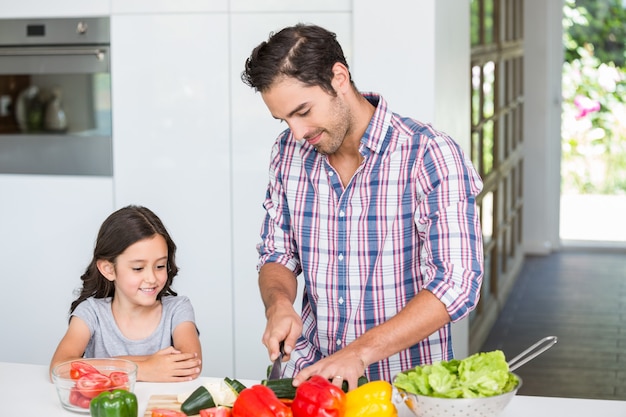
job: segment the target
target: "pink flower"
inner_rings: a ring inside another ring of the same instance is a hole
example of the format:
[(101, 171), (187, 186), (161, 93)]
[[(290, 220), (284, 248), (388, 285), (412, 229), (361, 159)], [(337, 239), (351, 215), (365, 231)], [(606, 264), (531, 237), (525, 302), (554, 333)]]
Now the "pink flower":
[(588, 114), (594, 112), (599, 111), (601, 107), (600, 103), (585, 96), (577, 95), (574, 100), (574, 103), (579, 111), (577, 115), (576, 114), (576, 119), (580, 119), (584, 117)]

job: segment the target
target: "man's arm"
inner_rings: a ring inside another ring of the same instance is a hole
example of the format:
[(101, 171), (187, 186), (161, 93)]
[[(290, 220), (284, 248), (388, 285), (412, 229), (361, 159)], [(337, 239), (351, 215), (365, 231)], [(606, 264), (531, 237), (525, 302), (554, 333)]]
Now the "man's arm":
[(261, 295), (264, 304), (267, 321), (266, 328), (262, 339), (263, 343), (267, 348), (272, 362), (279, 356), (279, 342), (285, 341), (284, 349), (287, 356), (291, 353), (302, 331), (302, 320), (293, 307), (297, 293), (297, 281), (293, 272), (281, 264), (277, 263), (266, 263), (260, 268), (258, 282)]
[[(313, 375), (318, 374), (332, 380), (339, 385), (345, 380), (348, 384), (350, 390), (356, 388), (358, 378), (363, 375), (368, 365), (377, 362), (412, 346), (426, 338), (449, 322), (450, 318), (444, 304), (429, 291), (420, 291), (398, 314), (386, 322), (369, 330), (356, 340), (337, 352), (300, 371), (294, 378), (294, 386), (298, 385)], [(342, 379), (334, 379), (338, 375)]]

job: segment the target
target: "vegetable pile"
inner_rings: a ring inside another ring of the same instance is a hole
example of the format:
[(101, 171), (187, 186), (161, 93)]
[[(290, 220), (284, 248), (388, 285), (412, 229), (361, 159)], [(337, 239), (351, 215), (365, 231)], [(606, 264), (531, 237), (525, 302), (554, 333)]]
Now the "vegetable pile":
[(129, 391), (129, 378), (127, 373), (122, 371), (114, 371), (106, 375), (90, 364), (83, 361), (73, 361), (70, 366), (70, 378), (76, 381), (70, 392), (69, 401), (72, 405), (82, 408), (88, 409), (90, 406), (90, 401), (101, 393), (111, 391), (116, 389)]
[[(364, 377), (359, 380), (359, 387), (346, 393), (347, 384), (340, 388), (321, 376), (314, 376), (297, 387), (293, 387), (291, 378), (275, 380), (264, 380), (250, 387), (246, 387), (238, 381), (225, 378), (222, 385), (228, 386), (234, 395), (223, 396), (223, 389), (216, 385), (200, 386), (184, 400), (181, 406), (182, 414), (189, 416), (198, 414), (202, 417), (350, 417), (366, 417), (370, 416), (387, 417), (397, 417), (397, 411), (392, 401), (392, 385), (385, 381), (375, 381), (369, 382)], [(229, 404), (223, 399), (228, 398)]]
[(480, 352), (461, 360), (440, 361), (431, 365), (423, 365), (398, 374), (394, 380), (394, 386), (407, 392), (419, 395), (448, 398), (468, 398), (487, 397), (504, 394), (516, 388), (519, 383), (519, 378), (510, 371), (503, 352), (499, 350), (488, 352)]

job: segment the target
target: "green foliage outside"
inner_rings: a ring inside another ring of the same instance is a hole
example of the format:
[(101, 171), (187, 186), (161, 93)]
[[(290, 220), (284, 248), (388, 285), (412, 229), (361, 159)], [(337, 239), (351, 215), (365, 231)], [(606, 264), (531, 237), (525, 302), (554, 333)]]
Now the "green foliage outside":
[(564, 29), (565, 61), (563, 68), (562, 168), (562, 193), (601, 194), (626, 194), (626, 3), (621, 0), (565, 0), (563, 25)]

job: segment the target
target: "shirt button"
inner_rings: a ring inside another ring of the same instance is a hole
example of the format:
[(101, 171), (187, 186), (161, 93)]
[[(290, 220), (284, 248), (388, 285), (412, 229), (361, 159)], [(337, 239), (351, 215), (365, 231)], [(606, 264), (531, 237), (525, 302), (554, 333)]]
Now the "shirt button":
[(341, 306), (344, 302), (344, 301), (343, 297), (340, 297), (340, 300), (339, 298), (338, 302)]
[(339, 213), (340, 218), (341, 217), (344, 217), (345, 215), (345, 213), (342, 209)]
[(342, 344), (342, 341), (339, 339), (336, 340), (336, 345), (339, 346)]
[(343, 258), (343, 254), (339, 254), (338, 258), (340, 262), (341, 261), (342, 261), (344, 257)]
[(333, 171), (329, 171), (328, 175), (331, 177), (335, 174), (334, 173)]

